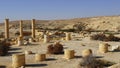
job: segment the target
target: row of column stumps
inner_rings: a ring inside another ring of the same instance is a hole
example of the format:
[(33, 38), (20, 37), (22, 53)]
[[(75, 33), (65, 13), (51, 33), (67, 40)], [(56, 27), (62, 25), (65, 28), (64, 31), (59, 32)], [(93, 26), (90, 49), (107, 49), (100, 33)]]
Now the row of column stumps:
[[(26, 65), (26, 64), (25, 60), (26, 62), (25, 58), (25, 54), (13, 54), (12, 57), (12, 67), (15, 68), (21, 67)], [(64, 58), (68, 60), (71, 59), (75, 58), (75, 51), (73, 50), (65, 50)], [(93, 55), (92, 50), (90, 49), (85, 49), (82, 51), (82, 55), (83, 59), (85, 57), (92, 57)], [(45, 61), (46, 59), (46, 54), (35, 54), (35, 61), (38, 62)]]
[(107, 53), (109, 51), (108, 48), (110, 45), (107, 43), (100, 43), (99, 46), (99, 51), (97, 52), (102, 53)]
[[(50, 41), (50, 39), (49, 34), (45, 34), (44, 37), (44, 41), (43, 42), (45, 43), (49, 43)], [(65, 36), (66, 36), (65, 39), (66, 41), (70, 41), (71, 39), (71, 33), (67, 33), (66, 31)]]
[[(12, 57), (12, 67), (14, 68), (18, 68), (22, 66), (25, 66), (26, 65), (26, 61), (25, 54), (13, 54)], [(46, 54), (35, 54), (35, 60), (36, 62), (45, 61), (46, 59)]]
[[(13, 68), (17, 68), (25, 65), (26, 64), (25, 55), (26, 54), (13, 54), (12, 57), (12, 66)], [(68, 60), (71, 59), (75, 58), (75, 51), (73, 50), (69, 50), (68, 49), (64, 50), (65, 54), (64, 52), (64, 58)], [(36, 53), (35, 56), (35, 61), (38, 62), (45, 61), (46, 59), (46, 54), (40, 54)], [(90, 49), (86, 49), (82, 51), (82, 57), (91, 56), (92, 56), (92, 50)], [(28, 55), (28, 54), (27, 53), (27, 55)]]
[[(5, 19), (4, 23), (5, 21), (5, 39), (9, 39), (9, 19)], [(31, 23), (32, 21), (32, 38), (35, 38), (35, 19), (32, 19)], [(24, 21), (20, 20), (20, 36), (23, 37), (23, 22)]]

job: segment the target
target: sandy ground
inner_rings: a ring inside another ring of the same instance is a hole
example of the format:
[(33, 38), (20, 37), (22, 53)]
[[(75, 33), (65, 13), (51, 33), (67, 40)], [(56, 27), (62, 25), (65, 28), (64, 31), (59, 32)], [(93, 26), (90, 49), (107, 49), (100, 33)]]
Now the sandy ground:
[[(34, 58), (35, 59), (34, 55), (35, 57), (35, 54), (27, 55), (26, 56), (26, 64), (25, 68), (77, 68), (77, 66), (80, 60), (81, 60), (81, 56), (82, 50), (87, 49), (92, 49), (93, 51), (94, 56), (99, 57), (99, 58), (108, 60), (114, 62), (118, 63), (119, 61), (120, 63), (120, 52), (109, 52), (105, 54), (101, 54), (97, 52), (99, 43), (103, 43), (100, 41), (92, 41), (87, 38), (86, 38), (81, 41), (74, 40), (68, 41), (62, 41), (60, 42), (64, 45), (64, 49), (71, 49), (75, 50), (76, 53), (75, 54), (76, 57), (73, 59), (68, 60), (63, 58), (64, 56), (64, 54), (56, 55), (47, 55), (47, 60), (45, 61), (39, 62), (35, 62)], [(0, 56), (0, 66), (3, 66), (3, 68), (13, 68), (11, 67), (12, 63), (12, 59), (11, 55), (13, 54), (20, 53), (24, 53), (25, 50), (32, 51), (34, 53), (46, 53), (47, 49), (47, 45), (51, 44), (53, 43), (46, 43), (46, 44), (41, 42), (37, 42), (35, 43), (31, 43), (31, 45), (21, 46), (17, 47), (19, 46), (11, 46), (11, 50), (9, 51), (9, 55), (7, 56)], [(109, 44), (113, 46), (116, 45), (120, 45), (119, 42), (108, 42)], [(81, 46), (81, 44), (87, 45), (85, 46)]]

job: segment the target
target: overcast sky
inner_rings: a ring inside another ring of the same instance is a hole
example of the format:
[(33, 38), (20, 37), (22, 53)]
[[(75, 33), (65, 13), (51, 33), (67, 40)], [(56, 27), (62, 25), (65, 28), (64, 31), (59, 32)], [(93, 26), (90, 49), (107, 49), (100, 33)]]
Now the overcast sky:
[(67, 19), (74, 18), (85, 17), (98, 16), (102, 16), (106, 15), (104, 16), (113, 15), (120, 15), (120, 0), (0, 0), (0, 21), (2, 21), (6, 18), (9, 18), (11, 20), (28, 19), (32, 19), (33, 18), (42, 20), (43, 19)]

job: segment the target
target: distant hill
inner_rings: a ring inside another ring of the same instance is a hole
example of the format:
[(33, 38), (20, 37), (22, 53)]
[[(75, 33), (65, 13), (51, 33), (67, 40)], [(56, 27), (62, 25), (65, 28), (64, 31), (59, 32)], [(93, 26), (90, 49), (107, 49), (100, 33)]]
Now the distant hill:
[[(82, 18), (69, 19), (65, 20), (36, 20), (36, 28), (52, 29), (68, 29), (73, 28), (74, 25), (78, 23), (82, 23), (86, 24), (85, 29), (89, 29), (100, 30), (110, 30), (111, 31), (116, 30), (120, 30), (120, 16), (102, 16), (98, 17), (94, 17)], [(19, 28), (19, 21), (18, 20), (16, 21), (10, 21), (10, 28), (15, 28), (13, 27)], [(29, 20), (24, 20), (24, 28), (30, 27), (31, 25), (31, 21)], [(5, 25), (2, 23), (0, 25), (2, 27)]]

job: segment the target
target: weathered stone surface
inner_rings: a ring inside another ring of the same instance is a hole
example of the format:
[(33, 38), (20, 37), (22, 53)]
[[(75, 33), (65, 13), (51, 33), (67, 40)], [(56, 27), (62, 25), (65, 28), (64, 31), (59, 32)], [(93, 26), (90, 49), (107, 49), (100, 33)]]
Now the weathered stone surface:
[(26, 56), (27, 55), (32, 54), (32, 51), (25, 51)]
[(64, 58), (67, 59), (71, 59), (75, 57), (75, 51), (73, 50), (67, 50), (67, 48), (64, 52)]
[(86, 49), (82, 51), (82, 57), (92, 56), (92, 50), (90, 49)]
[(102, 53), (107, 53), (108, 52), (108, 48), (109, 44), (107, 43), (100, 43), (99, 46), (99, 52)]
[(25, 65), (25, 54), (13, 54), (12, 57), (12, 66), (13, 68), (17, 68)]
[(35, 61), (37, 62), (41, 61), (45, 61), (46, 59), (46, 54), (35, 54)]
[(72, 40), (71, 39), (71, 34), (70, 33), (66, 33), (66, 41)]

